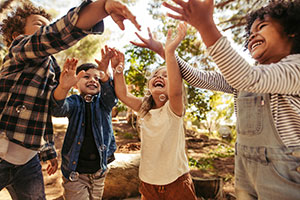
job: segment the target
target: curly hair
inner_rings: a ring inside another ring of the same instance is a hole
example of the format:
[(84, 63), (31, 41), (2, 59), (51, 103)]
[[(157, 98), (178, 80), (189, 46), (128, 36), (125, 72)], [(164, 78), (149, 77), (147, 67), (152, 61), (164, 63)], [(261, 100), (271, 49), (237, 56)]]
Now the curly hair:
[[(279, 22), (283, 28), (286, 35), (293, 35), (293, 43), (292, 48), (290, 53), (293, 54), (300, 53), (300, 25), (299, 27), (300, 21), (300, 0), (271, 0), (268, 5), (250, 13), (245, 20), (247, 21), (245, 29), (246, 31), (246, 36), (247, 40), (250, 36), (250, 30), (252, 25), (256, 19), (263, 20), (266, 16), (266, 15)], [(245, 43), (245, 49), (248, 45), (248, 39)]]
[(15, 32), (22, 34), (24, 33), (24, 28), (26, 24), (26, 20), (28, 16), (33, 15), (40, 15), (46, 18), (50, 21), (51, 17), (44, 9), (40, 7), (36, 7), (32, 4), (28, 3), (24, 3), (22, 7), (21, 6), (11, 13), (7, 18), (3, 20), (2, 24), (0, 26), (0, 32), (3, 36), (4, 41), (7, 47), (12, 43), (13, 39), (12, 35)]

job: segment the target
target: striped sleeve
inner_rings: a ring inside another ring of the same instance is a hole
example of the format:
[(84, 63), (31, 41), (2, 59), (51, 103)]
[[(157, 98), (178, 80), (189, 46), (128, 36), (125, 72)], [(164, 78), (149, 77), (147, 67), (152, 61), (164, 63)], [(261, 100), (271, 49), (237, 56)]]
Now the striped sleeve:
[(252, 66), (241, 56), (232, 48), (229, 41), (225, 37), (221, 37), (213, 46), (209, 48), (209, 53), (212, 57), (215, 62), (226, 80), (232, 87), (238, 90), (242, 90), (255, 93), (273, 93), (295, 95), (300, 95), (300, 59), (288, 59), (288, 57), (281, 60), (280, 62), (266, 65)]
[(182, 59), (180, 57), (176, 56), (177, 62), (183, 79), (189, 83), (191, 85), (198, 88), (211, 90), (224, 92), (227, 93), (233, 93), (234, 89), (229, 85), (221, 74), (217, 72), (213, 71), (208, 71), (200, 70), (191, 66)]

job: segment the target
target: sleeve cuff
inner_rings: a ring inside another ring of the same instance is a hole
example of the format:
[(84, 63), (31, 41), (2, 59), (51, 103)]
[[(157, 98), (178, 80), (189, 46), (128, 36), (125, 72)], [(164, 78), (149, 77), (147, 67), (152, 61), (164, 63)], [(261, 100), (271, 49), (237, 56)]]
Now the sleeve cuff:
[(99, 22), (93, 27), (89, 30), (82, 30), (78, 28), (75, 26), (79, 17), (79, 13), (81, 9), (82, 9), (89, 4), (93, 2), (90, 0), (84, 0), (81, 4), (81, 5), (77, 7), (70, 10), (67, 15), (69, 16), (70, 20), (70, 22), (74, 28), (75, 29), (79, 30), (84, 33), (87, 34), (102, 34), (104, 31), (104, 24), (103, 20)]
[(51, 144), (47, 143), (43, 149), (39, 152), (39, 156), (40, 160), (44, 162), (48, 160), (50, 160), (57, 157), (56, 148), (55, 150), (54, 144)]

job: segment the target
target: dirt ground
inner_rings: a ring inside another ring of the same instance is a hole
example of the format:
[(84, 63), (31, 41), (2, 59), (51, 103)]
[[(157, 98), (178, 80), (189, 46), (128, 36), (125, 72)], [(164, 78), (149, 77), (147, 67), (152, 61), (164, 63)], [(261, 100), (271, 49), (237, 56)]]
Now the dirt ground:
[[(235, 199), (234, 194), (234, 156), (225, 157), (219, 156), (221, 157), (215, 157), (209, 160), (211, 164), (208, 168), (200, 170), (196, 168), (192, 168), (191, 171), (192, 176), (195, 177), (200, 178), (201, 181), (206, 180), (210, 181), (212, 180), (214, 181), (222, 179), (220, 187), (222, 191), (223, 200), (228, 200)], [(189, 157), (195, 159), (193, 160), (198, 160), (209, 155), (211, 155), (214, 150), (224, 146), (225, 147), (229, 147), (228, 142), (220, 139), (212, 139), (207, 136), (203, 134), (198, 134), (194, 131), (190, 130), (187, 130), (186, 136), (187, 152)], [(135, 131), (132, 126), (126, 123), (114, 123), (114, 127), (118, 148), (116, 152), (121, 153), (135, 153), (140, 151), (140, 142)], [(209, 198), (208, 194), (205, 199), (216, 199), (214, 198)], [(204, 189), (210, 190), (212, 188), (206, 188), (204, 185)], [(214, 193), (217, 193), (217, 191), (210, 191)], [(201, 182), (201, 188), (203, 186)]]
[[(204, 199), (216, 199), (216, 197), (211, 197), (217, 194), (221, 194), (223, 200), (228, 200), (235, 199), (234, 194), (234, 160), (233, 156), (225, 157), (219, 156), (221, 157), (213, 157), (209, 162), (208, 168), (203, 168), (200, 170), (197, 168), (192, 168), (191, 173), (194, 178), (198, 180), (199, 178), (199, 187), (209, 193)], [(211, 139), (204, 135), (199, 134), (189, 130), (186, 135), (187, 150), (188, 156), (194, 160), (197, 160), (210, 155), (213, 150), (224, 146), (228, 146), (228, 143), (219, 139)], [(116, 140), (118, 148), (116, 153), (138, 153), (140, 150), (140, 142), (136, 132), (131, 125), (123, 122), (115, 121), (113, 123), (113, 127), (115, 131)], [(60, 167), (57, 173), (51, 176), (46, 175), (46, 171), (47, 163), (42, 163), (45, 183), (45, 191), (48, 200), (62, 200), (61, 174)], [(55, 142), (58, 154), (58, 160), (60, 166), (60, 152), (66, 127), (65, 122), (60, 124), (55, 124)], [(4, 188), (0, 193), (0, 200), (9, 200), (11, 199), (7, 191)], [(210, 184), (208, 187), (205, 185)]]

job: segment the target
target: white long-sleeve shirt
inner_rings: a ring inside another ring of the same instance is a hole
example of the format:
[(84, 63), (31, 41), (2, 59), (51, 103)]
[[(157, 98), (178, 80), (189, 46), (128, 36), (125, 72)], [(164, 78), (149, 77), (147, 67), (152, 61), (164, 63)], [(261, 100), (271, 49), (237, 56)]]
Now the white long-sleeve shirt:
[(184, 79), (193, 86), (201, 88), (229, 93), (233, 93), (236, 101), (237, 93), (239, 91), (245, 91), (253, 93), (269, 93), (271, 110), (275, 125), (284, 144), (289, 147), (296, 146), (300, 146), (300, 54), (295, 54), (287, 56), (277, 63), (262, 65), (252, 66), (231, 47), (230, 43), (225, 37), (221, 37), (215, 44), (208, 49), (210, 55), (222, 73), (220, 73), (213, 71), (205, 71), (189, 66), (186, 62), (179, 58), (178, 59), (180, 70)]

